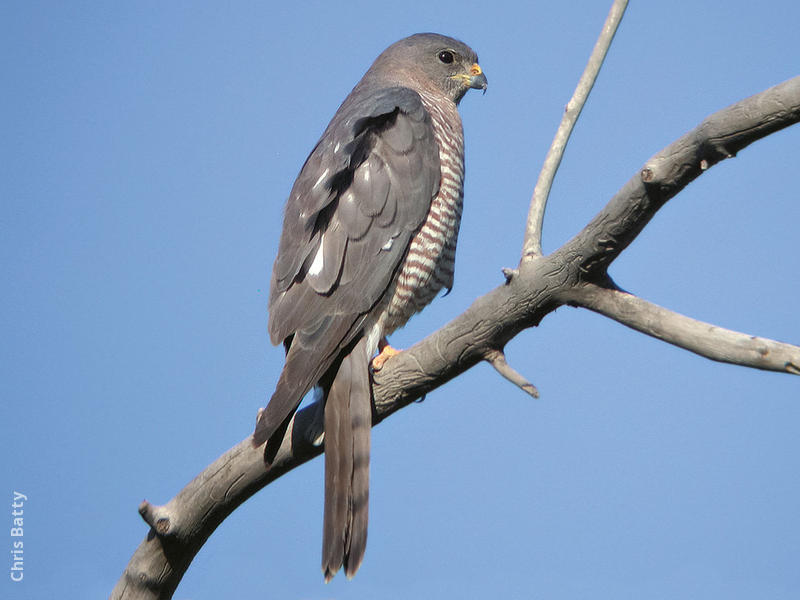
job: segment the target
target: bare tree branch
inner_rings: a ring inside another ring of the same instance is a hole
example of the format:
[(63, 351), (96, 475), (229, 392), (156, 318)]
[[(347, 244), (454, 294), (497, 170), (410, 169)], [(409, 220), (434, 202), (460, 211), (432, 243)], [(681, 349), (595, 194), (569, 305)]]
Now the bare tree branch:
[(628, 4), (627, 0), (615, 0), (611, 8), (599, 37), (593, 49), (586, 67), (566, 108), (561, 122), (552, 142), (537, 181), (531, 200), (523, 246), (522, 259), (527, 260), (542, 254), (541, 240), (544, 214), (546, 205), (555, 176), (563, 156), (568, 140), (593, 87), (614, 36)]
[(496, 349), (488, 350), (485, 360), (503, 377), (521, 389), (521, 390), (535, 398), (539, 398), (539, 393), (537, 388), (511, 366), (507, 361), (504, 352)]
[[(666, 340), (670, 335), (681, 342), (676, 344), (714, 359), (712, 337), (744, 357), (738, 364), (763, 368), (767, 361), (785, 362), (780, 370), (791, 372), (798, 367), (796, 347), (758, 339), (749, 344), (734, 332), (691, 330), (692, 320), (661, 309), (686, 331), (673, 334), (647, 321), (646, 315), (659, 307), (615, 294), (591, 296), (600, 287), (590, 282), (607, 282), (606, 269), (665, 202), (712, 165), (773, 132), (800, 121), (800, 76), (713, 114), (695, 129), (654, 156), (580, 233), (553, 254), (519, 264), (521, 268), (498, 287), (475, 301), (465, 312), (433, 334), (389, 360), (374, 377), (375, 424), (483, 360), (523, 330), (537, 325), (545, 316), (563, 304), (579, 304), (631, 326), (641, 320), (641, 331)], [(133, 556), (112, 594), (113, 599), (145, 599), (170, 598), (198, 550), (223, 520), (242, 502), (277, 478), (322, 452), (322, 446), (314, 446), (318, 406), (313, 404), (296, 414), (271, 465), (266, 465), (261, 451), (252, 448), (249, 437), (220, 457), (162, 507), (143, 503), (140, 511), (151, 529)], [(766, 358), (746, 360), (748, 351), (763, 355), (759, 348), (767, 349)], [(690, 339), (693, 333), (707, 341)], [(629, 305), (639, 308), (625, 312)]]
[(723, 328), (685, 316), (649, 302), (622, 290), (588, 283), (573, 289), (574, 305), (584, 307), (617, 321), (631, 328), (712, 360), (760, 369), (800, 375), (800, 347)]
[(627, 182), (580, 233), (553, 254), (579, 259), (585, 272), (602, 275), (610, 264), (636, 237), (660, 208), (695, 179), (722, 160), (734, 157), (742, 149), (757, 140), (800, 121), (800, 75), (777, 85), (719, 111), (708, 117), (698, 126), (659, 152), (646, 162), (643, 168)]

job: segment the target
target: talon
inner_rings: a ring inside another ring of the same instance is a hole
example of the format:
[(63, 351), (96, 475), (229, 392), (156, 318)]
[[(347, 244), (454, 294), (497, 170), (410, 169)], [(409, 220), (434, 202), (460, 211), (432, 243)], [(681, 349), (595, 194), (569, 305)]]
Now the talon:
[(380, 352), (372, 361), (372, 367), (373, 371), (378, 371), (383, 368), (384, 363), (391, 357), (400, 353), (401, 351), (394, 348), (386, 343), (382, 345)]

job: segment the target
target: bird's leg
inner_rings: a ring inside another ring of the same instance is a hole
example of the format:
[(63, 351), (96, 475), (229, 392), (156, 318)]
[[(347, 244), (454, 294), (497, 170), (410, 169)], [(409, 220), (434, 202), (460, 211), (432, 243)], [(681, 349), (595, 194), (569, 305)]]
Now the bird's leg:
[(401, 351), (390, 346), (385, 336), (378, 343), (379, 354), (372, 359), (372, 367), (373, 371), (379, 371), (390, 357), (400, 353)]

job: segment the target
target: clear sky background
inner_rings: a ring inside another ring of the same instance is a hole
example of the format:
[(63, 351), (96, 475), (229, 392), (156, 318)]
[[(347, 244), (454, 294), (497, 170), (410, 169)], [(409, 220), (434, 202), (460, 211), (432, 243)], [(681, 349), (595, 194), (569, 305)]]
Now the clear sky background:
[[(459, 36), (476, 49), (489, 81), (487, 94), (471, 93), (462, 103), (467, 149), (466, 203), (458, 250), (455, 288), (392, 338), (402, 348), (430, 333), (502, 281), (501, 268), (517, 265), (527, 207), (538, 169), (611, 2), (526, 3), (410, 0), (400, 3), (360, 2), (4, 2), (0, 9), (1, 119), (0, 170), (0, 376), (4, 525), (10, 528), (12, 490), (25, 493), (25, 582), (0, 586), (2, 598), (106, 598), (147, 529), (135, 510), (142, 499), (165, 503), (208, 463), (249, 434), (279, 375), (283, 353), (267, 341), (267, 292), (285, 198), (302, 163), (337, 107), (378, 53), (395, 40), (421, 30)], [(256, 495), (225, 521), (198, 555), (174, 598), (386, 599), (429, 598), (797, 598), (800, 579), (800, 379), (707, 361), (586, 311), (562, 308), (509, 344), (508, 359), (540, 388), (542, 399), (532, 399), (480, 365), (374, 429), (369, 543), (364, 566), (351, 583), (340, 574), (326, 587), (321, 576), (322, 460), (314, 460)], [(649, 157), (717, 110), (798, 74), (800, 2), (632, 2), (560, 169), (545, 220), (545, 249), (551, 252), (580, 229)], [(610, 270), (621, 286), (661, 305), (736, 330), (800, 344), (799, 126), (771, 136), (715, 167), (668, 204)]]

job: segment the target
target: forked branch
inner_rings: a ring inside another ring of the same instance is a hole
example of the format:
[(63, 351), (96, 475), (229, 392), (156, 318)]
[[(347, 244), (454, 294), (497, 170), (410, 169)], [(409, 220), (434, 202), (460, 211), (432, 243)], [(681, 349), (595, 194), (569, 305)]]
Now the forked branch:
[(528, 260), (542, 254), (541, 242), (543, 222), (546, 205), (554, 179), (560, 165), (568, 140), (593, 87), (612, 41), (628, 4), (627, 0), (615, 0), (607, 17), (600, 35), (595, 45), (585, 69), (570, 100), (567, 104), (560, 124), (549, 149), (535, 187), (530, 205), (525, 235), (523, 243), (522, 260)]

